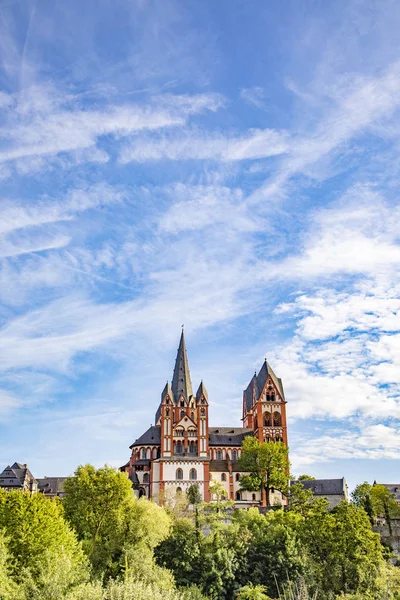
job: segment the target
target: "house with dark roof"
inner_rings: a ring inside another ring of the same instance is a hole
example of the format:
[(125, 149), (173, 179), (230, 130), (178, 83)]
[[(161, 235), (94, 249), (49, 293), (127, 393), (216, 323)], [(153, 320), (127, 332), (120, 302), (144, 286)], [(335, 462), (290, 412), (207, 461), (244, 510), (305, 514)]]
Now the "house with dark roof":
[(8, 465), (0, 475), (0, 488), (10, 491), (14, 490), (27, 491), (33, 493), (42, 493), (46, 496), (52, 498), (56, 496), (63, 497), (65, 494), (63, 487), (66, 477), (53, 477), (35, 478), (29, 469), (27, 465), (15, 462), (12, 466)]
[(12, 465), (9, 465), (4, 469), (0, 475), (0, 488), (4, 489), (8, 491), (14, 490), (27, 491), (34, 493), (38, 491), (38, 483), (30, 471), (27, 465), (16, 462)]
[(306, 490), (311, 490), (315, 497), (322, 497), (328, 500), (331, 509), (338, 505), (344, 499), (347, 503), (349, 499), (347, 483), (344, 477), (339, 479), (319, 479), (295, 481), (291, 481), (290, 485), (301, 483)]
[(63, 487), (66, 477), (45, 477), (37, 479), (38, 485), (38, 491), (42, 493), (46, 496), (50, 498), (57, 497), (64, 497), (65, 495), (64, 487)]
[[(156, 411), (154, 423), (130, 445), (131, 459), (120, 469), (127, 472), (137, 495), (160, 500), (184, 491), (195, 482), (198, 486), (203, 500), (211, 501), (210, 483), (216, 481), (222, 484), (225, 491), (225, 498), (233, 500), (240, 506), (260, 505), (263, 501), (260, 492), (248, 492), (240, 490), (240, 476), (239, 461), (243, 440), (248, 436), (254, 436), (260, 441), (279, 441), (287, 445), (286, 401), (281, 379), (276, 376), (266, 359), (259, 372), (254, 375), (243, 393), (242, 427), (209, 427), (209, 400), (206, 388), (202, 380), (195, 394), (192, 385), (184, 334), (182, 330), (171, 383), (167, 382), (161, 394), (161, 399)], [(274, 504), (285, 504), (286, 500), (278, 491), (272, 490), (270, 500)]]

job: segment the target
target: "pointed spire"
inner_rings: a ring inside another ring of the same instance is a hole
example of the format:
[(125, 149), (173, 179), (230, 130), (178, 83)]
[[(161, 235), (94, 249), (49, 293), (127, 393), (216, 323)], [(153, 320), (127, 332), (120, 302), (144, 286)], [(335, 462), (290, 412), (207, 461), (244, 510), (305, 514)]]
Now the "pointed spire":
[(172, 390), (174, 397), (176, 403), (182, 394), (183, 394), (187, 401), (193, 394), (190, 376), (185, 341), (183, 327), (182, 330), (173, 376), (172, 383)]
[(208, 393), (203, 382), (203, 380), (201, 380), (201, 382), (197, 391), (196, 395), (196, 399), (199, 400), (203, 395), (207, 402), (208, 400)]

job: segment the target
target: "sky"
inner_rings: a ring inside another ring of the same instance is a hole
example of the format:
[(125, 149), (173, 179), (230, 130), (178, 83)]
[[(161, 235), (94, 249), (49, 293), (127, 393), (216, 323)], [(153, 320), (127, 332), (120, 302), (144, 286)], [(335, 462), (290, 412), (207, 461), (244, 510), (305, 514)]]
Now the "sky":
[(266, 357), (285, 387), (292, 471), (322, 477), (345, 477), (351, 487), (362, 481), (400, 482), (400, 206), (399, 202), (400, 98), (400, 3), (395, 0), (247, 0), (99, 0), (2, 0), (0, 14), (0, 466), (26, 462), (36, 477), (70, 475), (80, 463), (123, 465), (130, 457), (129, 445), (152, 424), (164, 384), (171, 379), (182, 323), (185, 331), (193, 387), (203, 379), (210, 395), (210, 425), (241, 425), (242, 391)]

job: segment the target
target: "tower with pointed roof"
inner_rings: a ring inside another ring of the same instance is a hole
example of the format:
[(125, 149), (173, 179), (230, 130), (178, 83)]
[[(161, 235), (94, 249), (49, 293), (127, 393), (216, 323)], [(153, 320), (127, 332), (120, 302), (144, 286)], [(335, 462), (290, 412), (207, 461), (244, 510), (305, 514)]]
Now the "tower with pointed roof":
[[(282, 441), (287, 445), (286, 404), (281, 380), (277, 378), (266, 360), (258, 373), (254, 375), (243, 394), (243, 427), (210, 427), (208, 393), (202, 380), (195, 395), (193, 392), (184, 332), (182, 328), (171, 384), (167, 382), (163, 390), (153, 425), (131, 445), (132, 454), (130, 460), (122, 469), (128, 472), (137, 495), (155, 499), (161, 502), (187, 490), (193, 484), (197, 485), (204, 501), (211, 501), (209, 489), (210, 481), (219, 481), (225, 490), (225, 498), (235, 501), (238, 506), (257, 506), (262, 500), (260, 492), (245, 492), (240, 489), (240, 463), (241, 445), (246, 436), (255, 436), (261, 441)], [(272, 502), (284, 503), (282, 496), (277, 492)]]
[(286, 402), (284, 394), (282, 380), (276, 376), (266, 358), (259, 372), (255, 373), (249, 384), (243, 394), (243, 421), (244, 427), (251, 428), (260, 442), (269, 441), (282, 441), (287, 447), (288, 443), (286, 415)]

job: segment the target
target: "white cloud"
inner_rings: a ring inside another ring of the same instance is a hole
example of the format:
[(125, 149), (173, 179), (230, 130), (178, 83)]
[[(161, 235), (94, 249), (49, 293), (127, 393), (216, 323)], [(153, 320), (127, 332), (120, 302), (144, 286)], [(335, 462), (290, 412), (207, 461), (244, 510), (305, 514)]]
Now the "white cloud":
[(13, 231), (30, 227), (36, 227), (65, 220), (71, 220), (75, 214), (103, 205), (121, 202), (127, 194), (118, 188), (104, 182), (70, 189), (61, 200), (45, 198), (38, 202), (30, 202), (3, 201), (0, 206), (0, 234), (8, 234)]
[[(325, 106), (328, 98), (330, 103), (329, 108), (322, 108), (322, 116), (317, 122), (314, 129), (308, 127), (308, 131), (291, 136), (290, 152), (283, 159), (277, 173), (251, 195), (248, 202), (257, 203), (265, 199), (282, 198), (291, 179), (298, 174), (308, 179), (303, 184), (320, 179), (320, 169), (324, 161), (334, 158), (339, 151), (343, 154), (351, 153), (352, 149), (345, 145), (350, 140), (373, 130), (374, 135), (386, 135), (385, 120), (393, 116), (400, 106), (400, 62), (393, 62), (381, 76), (374, 77), (359, 75), (352, 77), (337, 78), (335, 83), (325, 89)], [(333, 167), (327, 169), (325, 164), (321, 179), (330, 178)], [(320, 101), (318, 107), (324, 107), (324, 103)], [(347, 167), (345, 162), (343, 168)]]
[[(107, 135), (126, 136), (145, 130), (156, 130), (185, 124), (189, 116), (207, 110), (216, 111), (224, 104), (222, 98), (215, 94), (175, 96), (169, 95), (153, 97), (145, 106), (132, 104), (116, 105), (109, 104), (101, 108), (82, 108), (77, 99), (70, 95), (63, 96), (61, 92), (52, 88), (29, 88), (14, 99), (5, 124), (0, 130), (0, 136), (5, 142), (0, 153), (0, 162), (18, 160), (18, 169), (24, 171), (24, 159), (35, 157), (37, 162), (40, 157), (67, 152), (81, 152), (81, 159), (85, 156), (82, 152), (95, 147), (99, 137)], [(107, 155), (97, 153), (96, 160), (104, 161)], [(34, 163), (30, 162), (25, 169), (27, 173)], [(93, 153), (86, 156), (92, 162), (94, 157)]]
[(257, 108), (261, 108), (265, 107), (265, 97), (264, 90), (258, 86), (253, 86), (255, 87), (245, 88), (241, 89), (240, 94), (241, 98), (246, 102), (257, 107)]
[(210, 134), (196, 130), (160, 135), (156, 137), (139, 137), (123, 148), (120, 154), (121, 163), (163, 160), (203, 160), (236, 161), (269, 157), (285, 153), (288, 149), (288, 137), (285, 131), (276, 131), (272, 129), (258, 129), (239, 136), (229, 136), (218, 133)]
[(298, 440), (297, 448), (291, 455), (291, 461), (295, 469), (299, 469), (305, 466), (342, 459), (352, 460), (359, 459), (382, 460), (393, 459), (398, 460), (400, 456), (400, 429), (395, 426), (378, 425), (365, 426), (352, 431), (340, 428), (333, 433), (329, 433), (322, 436), (304, 437)]
[(260, 227), (250, 215), (243, 203), (243, 192), (239, 189), (235, 190), (225, 186), (211, 185), (207, 186), (201, 185), (195, 186), (180, 183), (169, 187), (165, 191), (174, 201), (170, 208), (162, 215), (160, 222), (160, 229), (165, 232), (175, 234), (185, 231), (200, 230), (211, 226), (220, 227), (224, 224), (231, 230), (246, 231), (254, 231)]

